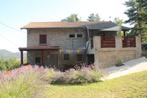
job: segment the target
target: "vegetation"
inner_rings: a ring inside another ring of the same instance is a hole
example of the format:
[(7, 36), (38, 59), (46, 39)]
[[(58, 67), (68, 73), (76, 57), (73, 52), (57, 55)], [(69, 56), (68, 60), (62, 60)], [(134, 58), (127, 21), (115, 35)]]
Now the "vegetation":
[(147, 41), (147, 4), (146, 0), (130, 0), (125, 3), (125, 4), (128, 8), (128, 10), (124, 13), (130, 18), (125, 22), (133, 24), (134, 26), (133, 30), (132, 31), (133, 34), (136, 35), (141, 35), (142, 41), (143, 43), (143, 41)]
[(36, 68), (32, 69), (32, 67), (28, 66), (24, 67), (23, 67), (10, 71), (1, 73), (0, 76), (0, 97), (3, 98), (41, 98), (38, 96), (44, 96), (42, 95), (44, 87), (42, 82), (40, 78), (41, 78), (41, 74), (42, 74), (40, 69)]
[(20, 64), (19, 60), (15, 58), (6, 59), (2, 59), (1, 57), (0, 62), (0, 70), (10, 70), (16, 68), (18, 68)]
[(88, 17), (87, 21), (88, 20), (90, 22), (96, 22), (100, 21), (100, 18), (98, 14), (91, 13)]
[(81, 20), (78, 16), (77, 14), (71, 14), (70, 16), (66, 17), (67, 18), (60, 20), (63, 22), (77, 22)]
[(79, 70), (71, 69), (65, 72), (56, 72), (53, 78), (51, 79), (53, 79), (51, 83), (54, 84), (80, 84), (91, 83), (100, 81), (101, 75), (99, 72), (93, 69), (87, 68), (83, 68)]
[(120, 59), (118, 59), (116, 64), (114, 65), (119, 66), (120, 66), (124, 65), (122, 60)]
[[(60, 20), (63, 22), (77, 22), (81, 21), (81, 18), (78, 17), (78, 14), (71, 14), (70, 16), (66, 17), (67, 18)], [(100, 18), (98, 14), (91, 13), (88, 17), (87, 21), (88, 20), (90, 22), (96, 22), (100, 21)]]
[(47, 98), (147, 98), (147, 84), (146, 86), (147, 80), (147, 71), (142, 72), (138, 73), (127, 75), (129, 76), (124, 76), (116, 79), (108, 80), (107, 81), (90, 84), (84, 85), (48, 85), (48, 90), (46, 90), (46, 94)]
[(114, 19), (114, 23), (116, 23), (120, 28), (120, 29), (117, 33), (117, 35), (121, 37), (121, 36), (125, 36), (124, 35), (123, 31), (121, 31), (121, 27), (124, 22), (123, 19), (121, 19), (117, 17), (117, 18)]
[[(78, 98), (127, 98), (146, 98), (147, 96), (147, 84), (146, 86), (147, 80), (147, 71), (142, 72), (133, 74), (115, 79), (109, 80), (103, 82), (99, 82), (90, 84), (80, 85), (72, 85), (68, 84), (56, 85), (50, 84), (53, 77), (56, 73), (57, 72), (52, 69), (46, 69), (42, 67), (40, 67), (28, 65), (29, 66), (23, 66), (19, 68), (9, 71), (5, 71), (0, 73), (0, 97), (3, 98)], [(75, 75), (79, 74), (79, 71), (71, 70), (67, 72), (63, 75), (71, 74), (69, 76)], [(90, 72), (93, 77), (97, 78), (97, 73), (93, 72)], [(87, 68), (82, 71), (86, 71), (86, 76), (87, 74)], [(88, 68), (88, 72), (89, 74), (89, 70)]]

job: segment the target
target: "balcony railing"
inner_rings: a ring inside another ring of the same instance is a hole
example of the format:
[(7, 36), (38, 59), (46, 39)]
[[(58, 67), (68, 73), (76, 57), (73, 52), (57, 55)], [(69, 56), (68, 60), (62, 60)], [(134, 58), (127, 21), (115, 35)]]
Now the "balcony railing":
[(101, 36), (101, 48), (115, 48), (115, 36)]
[(121, 46), (126, 47), (136, 47), (136, 38), (134, 37), (125, 37), (122, 39), (122, 43), (123, 45)]

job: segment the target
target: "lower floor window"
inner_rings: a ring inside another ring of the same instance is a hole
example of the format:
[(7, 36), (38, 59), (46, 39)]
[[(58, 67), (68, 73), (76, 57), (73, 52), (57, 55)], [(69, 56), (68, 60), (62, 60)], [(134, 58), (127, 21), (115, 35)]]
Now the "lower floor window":
[(83, 54), (77, 54), (77, 61), (83, 61)]
[(64, 54), (64, 60), (69, 60), (69, 54)]
[(36, 57), (35, 59), (35, 63), (38, 64), (42, 63), (41, 62), (41, 58), (40, 57)]

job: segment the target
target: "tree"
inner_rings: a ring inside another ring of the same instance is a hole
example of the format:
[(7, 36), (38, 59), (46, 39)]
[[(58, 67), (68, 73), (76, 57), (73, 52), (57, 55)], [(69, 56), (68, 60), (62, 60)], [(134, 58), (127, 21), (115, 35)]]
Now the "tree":
[(117, 18), (114, 19), (114, 23), (116, 23), (119, 27), (120, 29), (117, 33), (118, 36), (123, 36), (123, 32), (121, 30), (122, 24), (124, 23), (123, 19)]
[(91, 13), (88, 17), (87, 21), (88, 20), (90, 22), (96, 22), (100, 21), (100, 18), (98, 14)]
[(70, 16), (66, 17), (67, 18), (60, 20), (63, 22), (77, 22), (81, 20), (78, 16), (77, 14), (71, 14)]
[(137, 35), (141, 35), (142, 42), (143, 40), (144, 42), (144, 37), (147, 36), (146, 32), (147, 33), (146, 25), (147, 23), (147, 1), (145, 0), (130, 0), (125, 3), (125, 4), (128, 8), (128, 10), (124, 13), (130, 18), (125, 22), (128, 23), (133, 24), (134, 26), (133, 30), (132, 31)]
[(123, 19), (117, 18), (115, 18), (114, 21), (117, 25), (122, 26), (123, 22), (124, 23)]

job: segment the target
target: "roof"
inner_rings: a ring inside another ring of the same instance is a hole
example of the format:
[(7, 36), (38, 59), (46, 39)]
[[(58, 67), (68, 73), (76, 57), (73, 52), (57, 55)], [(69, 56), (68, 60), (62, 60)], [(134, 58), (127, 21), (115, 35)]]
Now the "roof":
[(23, 29), (36, 28), (68, 28), (81, 27), (87, 24), (90, 24), (92, 22), (32, 22), (28, 24), (21, 28)]
[(20, 47), (19, 50), (22, 51), (35, 50), (59, 50), (60, 49), (59, 46), (33, 46), (29, 47)]
[[(87, 24), (88, 29), (97, 29), (101, 31), (119, 31), (120, 29), (120, 25), (119, 27), (116, 23), (112, 22), (99, 22), (101, 23), (96, 23), (88, 25)], [(130, 28), (123, 26), (121, 26), (121, 29), (125, 31), (128, 30), (130, 30)]]
[[(24, 29), (36, 29), (40, 28), (38, 29), (43, 28), (80, 28), (87, 27), (89, 29), (94, 29), (101, 30), (110, 28), (118, 26), (116, 23), (109, 21), (102, 21), (98, 22), (32, 22), (28, 24), (21, 28)], [(122, 30), (129, 30), (130, 28), (122, 26), (122, 28), (121, 26)], [(112, 29), (116, 31), (119, 29)]]
[(119, 26), (113, 26), (113, 27), (101, 29), (101, 31), (120, 31), (121, 28), (123, 31), (127, 31), (131, 29), (130, 28), (122, 26), (121, 27)]

